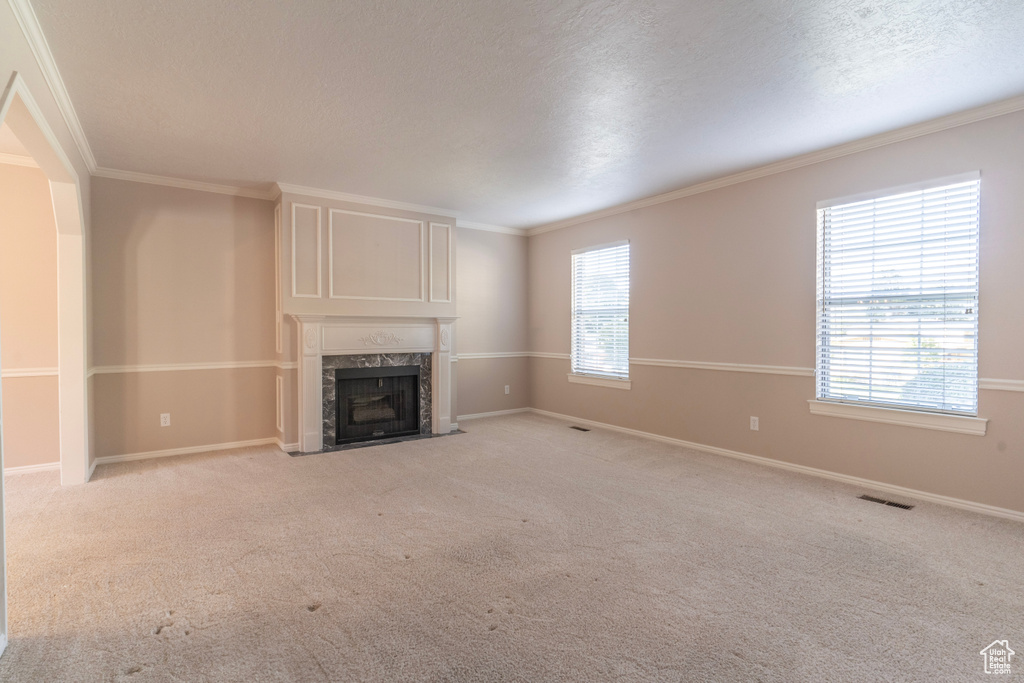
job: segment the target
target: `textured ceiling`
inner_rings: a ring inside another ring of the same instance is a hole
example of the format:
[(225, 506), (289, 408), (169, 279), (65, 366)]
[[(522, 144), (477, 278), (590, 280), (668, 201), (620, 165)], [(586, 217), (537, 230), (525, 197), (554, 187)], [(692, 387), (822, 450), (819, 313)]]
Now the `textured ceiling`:
[(516, 0), (399, 0), (388, 2), (321, 0), (31, 0), (100, 167), (235, 184), (288, 183), (454, 209), (466, 220), (522, 227), (554, 221), (1024, 93), (1024, 3), (1019, 0)]

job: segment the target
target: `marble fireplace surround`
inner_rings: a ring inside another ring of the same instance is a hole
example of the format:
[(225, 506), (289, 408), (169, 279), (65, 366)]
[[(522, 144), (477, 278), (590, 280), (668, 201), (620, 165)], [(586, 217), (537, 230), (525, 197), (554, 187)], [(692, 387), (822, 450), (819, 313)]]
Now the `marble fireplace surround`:
[[(299, 420), (299, 447), (302, 452), (316, 452), (335, 445), (324, 443), (324, 358), (339, 356), (368, 356), (382, 354), (430, 354), (430, 431), (434, 434), (448, 434), (451, 430), (452, 407), (451, 396), (451, 355), (454, 318), (387, 318), (352, 316), (319, 316), (295, 315), (298, 331), (298, 344), (300, 349), (298, 398)], [(339, 367), (339, 361), (327, 360), (327, 366)]]
[(342, 369), (419, 366), (419, 385), (417, 389), (417, 399), (419, 407), (419, 421), (418, 428), (420, 434), (432, 434), (431, 376), (432, 354), (424, 353), (379, 353), (360, 355), (340, 355), (324, 356), (322, 360), (323, 373), (322, 378), (323, 396), (322, 415), (324, 448), (328, 449), (335, 445), (337, 440), (337, 393), (336, 370)]

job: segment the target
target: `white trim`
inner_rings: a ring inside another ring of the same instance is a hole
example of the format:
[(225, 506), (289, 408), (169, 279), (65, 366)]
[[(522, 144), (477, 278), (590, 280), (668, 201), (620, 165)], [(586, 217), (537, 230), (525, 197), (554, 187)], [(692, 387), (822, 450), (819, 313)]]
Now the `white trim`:
[[(318, 299), (322, 298), (322, 211), (319, 205), (310, 205), (292, 202), (291, 207), (291, 251), (290, 255), (291, 267), (291, 294), (293, 298), (313, 298)], [(316, 233), (317, 245), (316, 249), (317, 285), (316, 294), (297, 294), (296, 285), (296, 233), (295, 216), (296, 208), (315, 209), (317, 214), (316, 225)]]
[(97, 466), (97, 462), (94, 458), (93, 460), (86, 477), (86, 484), (90, 481), (94, 473)]
[(78, 173), (32, 94), (20, 73), (15, 72), (10, 81), (0, 103), (0, 124), (4, 123), (10, 107), (13, 103), (16, 95), (27, 109), (35, 124), (47, 142), (51, 150), (58, 160), (66, 177), (53, 177), (47, 173), (51, 183), (51, 195), (53, 191), (53, 183), (71, 183), (75, 185), (80, 216), (83, 214), (81, 198), (80, 183)]
[(1024, 96), (1018, 96), (1009, 99), (835, 146), (705, 182), (689, 186), (670, 192), (634, 201), (543, 225), (527, 230), (527, 236), (533, 236), (583, 223), (706, 192), (849, 155), (1018, 111), (1024, 109)]
[(40, 368), (8, 368), (0, 371), (0, 376), (4, 379), (13, 378), (36, 377), (59, 376), (59, 368), (55, 367), (44, 367)]
[(808, 400), (811, 413), (817, 415), (930, 429), (979, 436), (985, 436), (988, 419), (974, 417), (909, 410), (824, 401)]
[(161, 450), (120, 455), (96, 457), (95, 464), (101, 465), (190, 454), (212, 452), (234, 449), (267, 445), (276, 445), (278, 441), (275, 437), (252, 440)]
[(530, 407), (529, 412), (568, 422), (617, 432), (745, 461), (757, 464), (827, 479), (859, 487), (872, 489), (876, 491), (913, 498), (923, 501), (1017, 521), (1024, 522), (1024, 512), (984, 504), (931, 493), (806, 466), (795, 464), (722, 448), (691, 442), (632, 429), (556, 413)]
[(283, 235), (283, 207), (281, 203), (276, 203), (274, 210), (275, 231), (274, 229), (275, 241), (274, 252), (275, 268), (275, 352), (279, 354), (283, 352), (283, 288), (281, 268), (281, 255)]
[(814, 369), (800, 367), (707, 362), (637, 358), (630, 358), (630, 364), (646, 366), (683, 368), (691, 369), (769, 374), (814, 377)]
[(293, 361), (291, 362), (276, 362), (276, 367), (281, 370), (297, 370), (299, 366), (298, 361)]
[(7, 635), (0, 632), (0, 656), (5, 652), (8, 642)]
[(283, 397), (284, 391), (283, 382), (284, 378), (280, 375), (276, 375), (275, 378), (276, 429), (278, 433), (284, 433), (283, 408)]
[(2, 470), (4, 475), (21, 474), (44, 471), (59, 471), (61, 466), (60, 461), (56, 462), (32, 465), (10, 467), (6, 467)]
[(86, 374), (86, 379), (88, 379), (92, 378), (95, 374), (95, 368), (88, 368)]
[(631, 381), (628, 379), (623, 379), (607, 377), (601, 377), (590, 375), (573, 373), (567, 373), (569, 383), (574, 383), (626, 390), (631, 390)]
[(93, 374), (120, 374), (131, 373), (218, 370), (233, 369), (269, 368), (292, 369), (284, 365), (297, 367), (297, 363), (292, 364), (275, 361), (238, 361), (236, 362), (221, 362), (181, 364), (162, 364), (111, 366), (98, 366), (89, 371)]
[[(815, 373), (814, 368), (808, 367), (709, 362), (643, 358), (630, 358), (628, 362), (632, 365), (749, 373), (807, 377), (814, 377)], [(489, 353), (460, 353), (454, 360), (467, 360), (524, 357), (569, 360), (570, 354), (540, 352), (493, 352)], [(1024, 380), (1016, 380), (979, 378), (979, 389), (999, 391), (1024, 392)]]
[(348, 202), (380, 207), (454, 218), (458, 215), (454, 210), (415, 204), (379, 198), (358, 195), (341, 192), (282, 183), (278, 182), (275, 186), (280, 193), (296, 194), (314, 198)]
[(42, 72), (51, 93), (88, 170), (91, 174), (97, 167), (96, 161), (81, 124), (67, 91), (43, 32), (29, 0), (8, 0), (23, 33)]
[(299, 444), (297, 443), (286, 444), (280, 439), (274, 439), (274, 441), (279, 448), (285, 453), (295, 452), (299, 450)]
[(1024, 380), (1013, 380), (984, 378), (979, 378), (978, 383), (979, 389), (988, 390), (1019, 392), (1024, 392)]
[(7, 153), (0, 153), (0, 164), (12, 165), (17, 166), (35, 168), (39, 168), (39, 164), (35, 161), (33, 157)]
[[(426, 222), (421, 220), (364, 212), (353, 211), (328, 207), (328, 274), (329, 278), (328, 299), (335, 299), (374, 301), (418, 302), (426, 302), (425, 280), (427, 276), (424, 267), (425, 253), (427, 249), (426, 239)], [(369, 217), (415, 224), (419, 225), (419, 252), (418, 256), (420, 272), (419, 283), (419, 298), (406, 298), (340, 295), (334, 293), (333, 235), (334, 231), (333, 217), (335, 213)], [(293, 274), (294, 272), (294, 258), (293, 260)]]
[(215, 183), (130, 171), (101, 167), (91, 169), (91, 176), (168, 187), (270, 201), (274, 200), (274, 196), (270, 191), (257, 188)]
[(528, 408), (520, 408), (496, 411), (464, 415), (459, 415), (457, 419), (461, 421), (509, 415), (527, 412), (529, 412), (534, 409)]
[[(429, 303), (452, 303), (453, 271), (452, 265), (453, 257), (453, 225), (444, 223), (437, 223), (430, 221), (428, 228), (429, 235), (428, 258), (428, 279), (427, 294)], [(435, 299), (433, 295), (434, 277), (434, 265), (433, 261), (434, 251), (434, 236), (433, 232), (435, 227), (446, 229), (446, 238), (448, 249), (446, 265), (447, 276), (446, 291), (446, 299)]]
[(868, 191), (846, 196), (818, 201), (816, 207), (819, 211), (847, 204), (916, 192), (939, 188), (944, 186), (981, 180), (981, 171), (972, 171), (959, 174), (928, 180)]
[(460, 220), (456, 222), (456, 227), (474, 230), (498, 233), (526, 237), (527, 233), (527, 229), (514, 228), (487, 224)]

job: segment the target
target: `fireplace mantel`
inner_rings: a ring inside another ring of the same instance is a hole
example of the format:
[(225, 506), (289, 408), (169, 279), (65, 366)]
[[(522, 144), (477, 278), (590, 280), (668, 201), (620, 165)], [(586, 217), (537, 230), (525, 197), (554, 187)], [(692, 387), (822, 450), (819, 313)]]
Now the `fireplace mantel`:
[(452, 406), (451, 395), (451, 359), (454, 318), (415, 318), (294, 315), (298, 331), (298, 345), (301, 350), (299, 373), (299, 447), (302, 452), (316, 452), (324, 449), (322, 415), (323, 394), (322, 365), (324, 356), (388, 353), (431, 353), (432, 390), (431, 405), (433, 434), (445, 434), (451, 431)]

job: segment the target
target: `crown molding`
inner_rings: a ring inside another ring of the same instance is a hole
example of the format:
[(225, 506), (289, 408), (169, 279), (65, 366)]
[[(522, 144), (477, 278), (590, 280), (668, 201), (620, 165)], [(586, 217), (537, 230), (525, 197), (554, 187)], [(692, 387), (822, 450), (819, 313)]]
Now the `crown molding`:
[(132, 171), (125, 171), (101, 167), (95, 169), (91, 175), (98, 177), (136, 182), (178, 188), (265, 200), (273, 200), (279, 195), (273, 188), (263, 190), (258, 188), (212, 183), (150, 174)]
[(355, 203), (385, 208), (437, 215), (452, 218), (457, 218), (457, 212), (451, 209), (440, 208), (360, 195), (283, 183), (278, 182), (276, 186), (276, 192), (281, 193), (297, 194), (309, 197)]
[(525, 234), (533, 236), (702, 193), (818, 163), (995, 117), (1024, 110), (1024, 95), (1012, 98), (901, 128), (887, 132), (776, 162), (665, 193), (528, 229)]
[(26, 167), (39, 168), (38, 163), (30, 156), (25, 156), (7, 153), (0, 153), (0, 164), (20, 166)]
[(97, 167), (95, 158), (56, 64), (51, 51), (29, 0), (9, 0), (9, 4), (44, 76), (45, 80), (88, 170), (91, 174)]
[(461, 228), (483, 231), (520, 236), (527, 236), (527, 230), (523, 229), (466, 221), (458, 220), (456, 227)]

